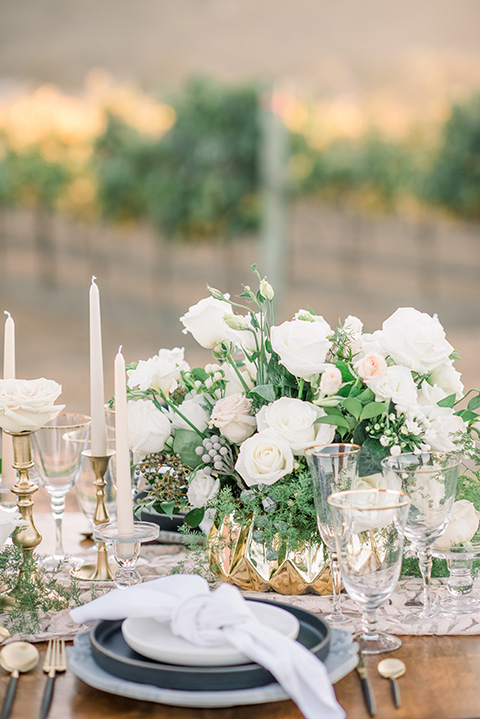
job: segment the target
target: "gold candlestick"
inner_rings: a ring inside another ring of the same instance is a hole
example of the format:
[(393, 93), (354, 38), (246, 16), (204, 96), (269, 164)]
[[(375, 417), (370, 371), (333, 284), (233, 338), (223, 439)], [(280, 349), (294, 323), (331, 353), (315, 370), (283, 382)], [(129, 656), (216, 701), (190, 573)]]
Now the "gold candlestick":
[(9, 594), (2, 597), (0, 601), (2, 605), (15, 605), (16, 589), (21, 584), (39, 582), (37, 568), (33, 559), (33, 551), (42, 542), (42, 536), (34, 522), (33, 515), (33, 494), (39, 489), (30, 479), (29, 472), (34, 466), (31, 453), (30, 431), (14, 432), (3, 431), (12, 436), (14, 457), (13, 466), (18, 473), (18, 477), (11, 491), (18, 496), (17, 506), (25, 525), (17, 528), (13, 536), (13, 542), (22, 548), (23, 560), (16, 586)]
[[(98, 457), (92, 455), (91, 450), (87, 450), (82, 454), (89, 458), (95, 477), (94, 485), (96, 486), (96, 506), (93, 521), (95, 526), (109, 522), (109, 515), (105, 505), (105, 485), (106, 487), (105, 475), (110, 458), (116, 453), (112, 450), (107, 450), (107, 455)], [(85, 581), (113, 581), (113, 575), (108, 562), (108, 556), (105, 543), (101, 541), (97, 543), (97, 560), (96, 564), (86, 564), (71, 570), (71, 575), (78, 579)]]

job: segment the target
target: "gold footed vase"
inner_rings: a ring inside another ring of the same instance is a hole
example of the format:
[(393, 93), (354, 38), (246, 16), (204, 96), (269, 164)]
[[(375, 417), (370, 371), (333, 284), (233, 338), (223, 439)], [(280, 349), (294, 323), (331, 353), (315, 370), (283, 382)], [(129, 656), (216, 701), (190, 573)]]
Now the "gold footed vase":
[(12, 437), (14, 459), (13, 466), (18, 473), (18, 478), (11, 491), (17, 495), (17, 506), (25, 525), (16, 529), (13, 535), (13, 542), (22, 549), (23, 559), (16, 585), (12, 591), (7, 595), (0, 597), (2, 607), (7, 608), (15, 605), (17, 589), (20, 585), (30, 584), (39, 581), (38, 571), (33, 556), (34, 549), (42, 542), (42, 536), (34, 522), (33, 515), (33, 495), (39, 488), (30, 480), (29, 471), (33, 469), (34, 465), (32, 458), (30, 437), (33, 432), (23, 431), (18, 433), (8, 432)]
[(289, 551), (285, 547), (277, 546), (278, 558), (274, 560), (267, 560), (264, 544), (257, 542), (253, 539), (253, 523), (244, 527), (235, 522), (231, 516), (218, 525), (213, 525), (208, 538), (207, 549), (210, 568), (221, 580), (235, 585), (244, 590), (264, 592), (273, 591), (285, 595), (298, 595), (310, 593), (320, 595), (333, 593), (329, 562), (327, 552), (323, 544), (306, 544), (298, 551)]

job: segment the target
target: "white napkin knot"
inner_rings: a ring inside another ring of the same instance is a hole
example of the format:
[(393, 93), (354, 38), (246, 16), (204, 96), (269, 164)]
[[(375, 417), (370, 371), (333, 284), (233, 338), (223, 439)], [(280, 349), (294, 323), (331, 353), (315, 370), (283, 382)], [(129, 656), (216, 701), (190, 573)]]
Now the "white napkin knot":
[(213, 646), (225, 643), (226, 637), (224, 630), (235, 627), (244, 627), (246, 622), (257, 621), (251, 610), (237, 590), (228, 584), (223, 584), (216, 591), (203, 594), (198, 594), (187, 598), (174, 608), (171, 618), (171, 629), (174, 634), (200, 646)]

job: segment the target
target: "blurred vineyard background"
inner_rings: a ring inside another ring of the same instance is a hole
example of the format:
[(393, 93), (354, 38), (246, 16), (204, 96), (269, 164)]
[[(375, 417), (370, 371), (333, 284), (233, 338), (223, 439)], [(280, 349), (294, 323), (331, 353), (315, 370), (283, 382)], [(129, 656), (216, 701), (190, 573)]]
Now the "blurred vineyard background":
[[(207, 360), (180, 331), (179, 316), (205, 294), (205, 283), (236, 294), (252, 280), (249, 267), (254, 263), (278, 285), (279, 322), (307, 303), (333, 325), (348, 314), (358, 314), (372, 331), (400, 304), (438, 313), (461, 357), (466, 384), (479, 385), (477, 357), (480, 349), (480, 57), (449, 45), (447, 32), (442, 50), (412, 52), (388, 78), (364, 69), (363, 82), (353, 83), (343, 64), (319, 58), (315, 80), (301, 69), (308, 82), (293, 82), (287, 71), (278, 73), (252, 68), (230, 74), (199, 65), (202, 75), (195, 75), (186, 61), (182, 76), (171, 68), (161, 81), (122, 79), (102, 68), (88, 71), (83, 83), (65, 66), (33, 71), (27, 54), (15, 56), (12, 41), (6, 42), (0, 92), (0, 301), (17, 321), (18, 375), (52, 377), (64, 384), (64, 399), (70, 408), (87, 411), (88, 357), (87, 296), (91, 275), (96, 274), (101, 291), (107, 377), (114, 350), (123, 343), (128, 360), (148, 357), (163, 347), (186, 345), (190, 362)], [(252, 12), (253, 4), (225, 3), (240, 19)], [(225, 68), (241, 67), (238, 47), (229, 50), (238, 62), (228, 65), (229, 49), (224, 45)], [(30, 76), (28, 82), (6, 76), (14, 68)], [(31, 4), (31, 34), (42, 11)], [(7, 2), (10, 26), (20, 12)], [(46, 52), (41, 25), (36, 52)], [(182, 46), (192, 66), (195, 48)], [(221, 15), (220, 4), (211, 2), (208, 11)], [(87, 3), (83, 17), (89, 18), (95, 9)], [(61, 18), (52, 19), (60, 39)], [(125, 63), (117, 46), (117, 69)], [(58, 10), (58, 3), (48, 0), (46, 7)], [(280, 61), (273, 53), (271, 67)], [(21, 38), (29, 33), (15, 28)], [(365, 41), (364, 56), (371, 50)]]

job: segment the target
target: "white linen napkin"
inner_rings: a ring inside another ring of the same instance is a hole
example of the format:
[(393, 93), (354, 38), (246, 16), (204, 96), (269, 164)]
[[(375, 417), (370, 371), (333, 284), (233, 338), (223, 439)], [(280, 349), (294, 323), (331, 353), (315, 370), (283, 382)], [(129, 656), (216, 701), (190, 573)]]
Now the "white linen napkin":
[(214, 646), (229, 641), (234, 647), (252, 660), (268, 669), (286, 692), (298, 706), (307, 719), (343, 719), (347, 715), (338, 703), (324, 664), (301, 644), (260, 623), (253, 614), (237, 588), (228, 584), (221, 584), (216, 590), (210, 591), (207, 581), (197, 575), (172, 575), (136, 585), (125, 589), (116, 589), (83, 606), (74, 609), (69, 613), (76, 623), (88, 623), (99, 619), (112, 620), (134, 617), (151, 618), (161, 622), (171, 621), (172, 633), (200, 646)]

